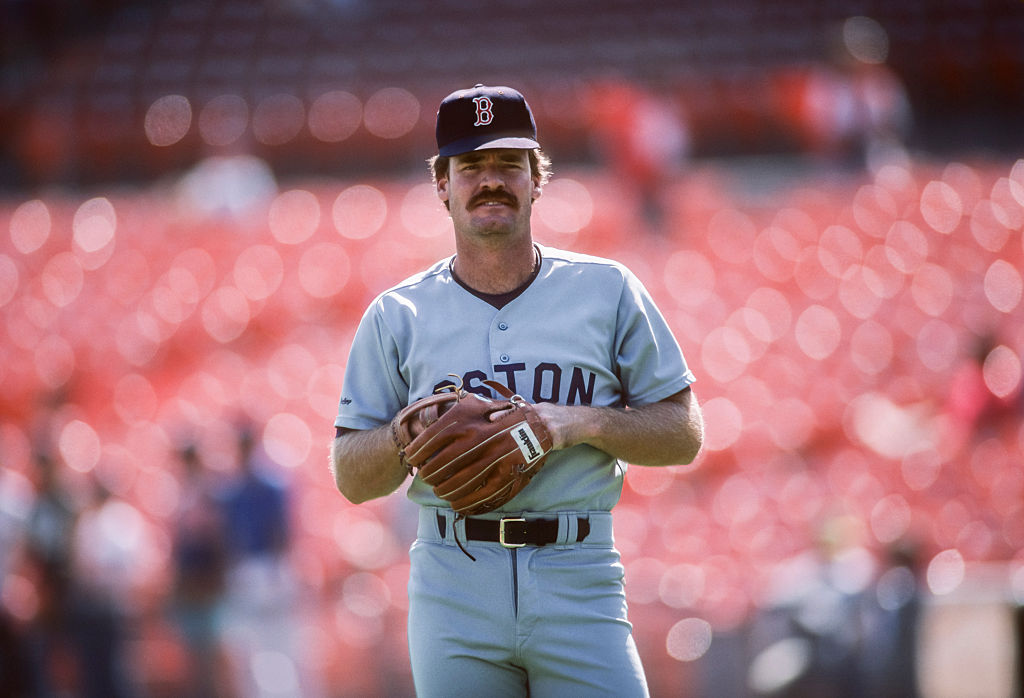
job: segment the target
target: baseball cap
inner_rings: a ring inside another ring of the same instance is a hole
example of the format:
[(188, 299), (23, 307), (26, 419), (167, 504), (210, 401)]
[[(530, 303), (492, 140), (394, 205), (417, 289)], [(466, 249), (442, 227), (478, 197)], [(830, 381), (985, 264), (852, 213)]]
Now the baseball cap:
[(452, 156), (476, 150), (499, 148), (516, 148), (527, 149), (538, 148), (536, 126), (530, 107), (521, 93), (509, 87), (477, 84), (473, 88), (455, 91), (442, 101), (437, 114), (436, 137), (439, 154), (443, 156)]

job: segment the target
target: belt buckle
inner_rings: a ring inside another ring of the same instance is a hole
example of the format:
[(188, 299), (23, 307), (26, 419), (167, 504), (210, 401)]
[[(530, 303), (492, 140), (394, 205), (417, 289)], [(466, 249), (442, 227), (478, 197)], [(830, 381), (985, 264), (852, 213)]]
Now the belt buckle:
[(506, 541), (506, 524), (510, 522), (515, 523), (526, 523), (526, 518), (502, 518), (499, 522), (499, 543), (506, 548), (516, 548), (525, 547), (526, 543), (510, 543)]

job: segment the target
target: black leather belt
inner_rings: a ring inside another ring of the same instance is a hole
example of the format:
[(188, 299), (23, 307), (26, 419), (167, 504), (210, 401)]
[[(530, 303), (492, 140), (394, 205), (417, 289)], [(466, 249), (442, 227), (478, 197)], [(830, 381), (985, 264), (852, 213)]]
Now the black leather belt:
[[(489, 519), (469, 518), (465, 519), (466, 540), (496, 542), (508, 548), (522, 547), (527, 545), (538, 546), (553, 544), (558, 540), (559, 519), (529, 519), (511, 517), (497, 520)], [(576, 542), (582, 542), (590, 532), (590, 522), (584, 518), (578, 518)], [(438, 526), (441, 537), (445, 537), (447, 523), (443, 514), (437, 514)]]

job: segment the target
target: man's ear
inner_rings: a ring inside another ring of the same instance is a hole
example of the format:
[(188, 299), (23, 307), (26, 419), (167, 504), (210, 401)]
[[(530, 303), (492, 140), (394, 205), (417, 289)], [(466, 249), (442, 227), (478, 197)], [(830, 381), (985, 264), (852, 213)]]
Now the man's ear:
[(534, 185), (531, 193), (531, 197), (532, 201), (536, 202), (540, 198), (542, 194), (542, 185), (540, 182), (539, 178), (534, 178)]
[(447, 206), (449, 201), (448, 180), (448, 176), (440, 177), (436, 180), (436, 189), (438, 197)]

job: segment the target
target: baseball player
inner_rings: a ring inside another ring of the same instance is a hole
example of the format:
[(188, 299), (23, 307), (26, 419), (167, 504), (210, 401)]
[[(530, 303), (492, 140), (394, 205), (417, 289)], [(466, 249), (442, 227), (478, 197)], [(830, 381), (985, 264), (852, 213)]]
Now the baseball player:
[[(410, 551), (408, 631), (413, 678), (419, 696), (644, 696), (649, 692), (627, 618), (621, 563), (613, 542), (611, 511), (620, 496), (626, 464), (653, 465), (690, 463), (701, 447), (704, 423), (690, 384), (695, 380), (673, 335), (645, 288), (627, 268), (613, 261), (540, 246), (531, 239), (530, 213), (549, 175), (549, 162), (538, 144), (534, 118), (524, 97), (514, 89), (479, 85), (450, 94), (439, 106), (436, 128), (438, 155), (430, 160), (437, 191), (455, 226), (455, 254), (377, 296), (364, 314), (350, 348), (331, 455), (337, 488), (354, 504), (390, 494), (411, 477), (407, 496), (420, 508), (418, 535)], [(468, 516), (415, 472), (409, 448), (397, 440), (393, 421), (402, 409), (447, 389), (465, 396), (462, 403), (500, 398), (499, 393), (517, 394), (502, 412), (491, 412), (488, 421), (520, 408), (545, 439), (534, 440), (517, 430), (524, 459), (511, 470), (533, 475), (517, 494), (490, 512)]]

